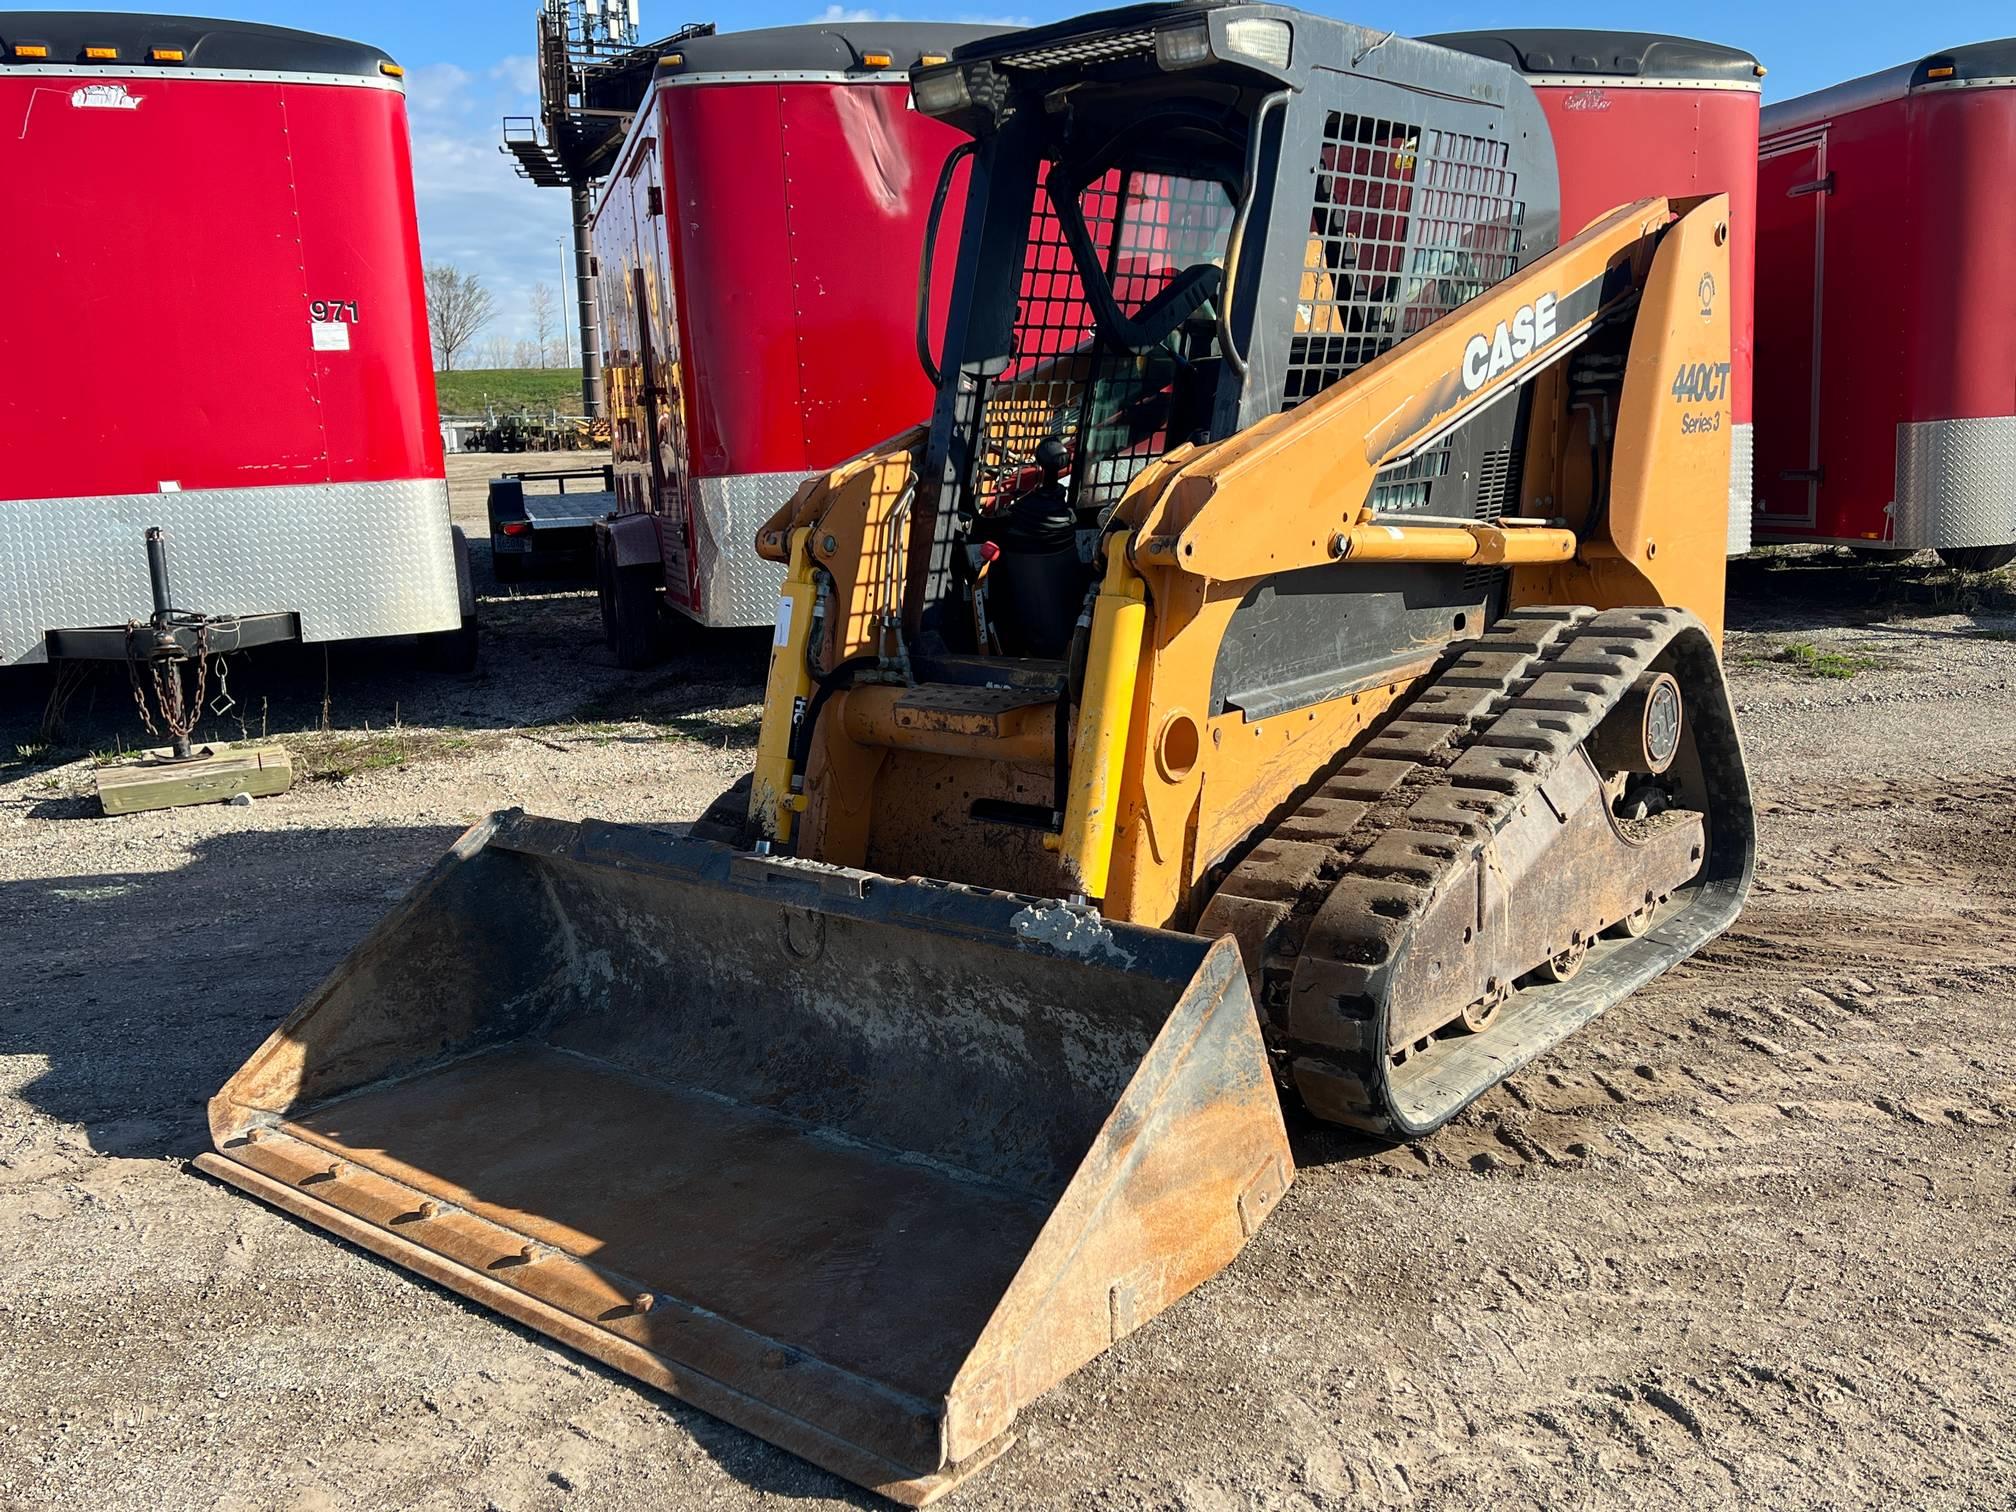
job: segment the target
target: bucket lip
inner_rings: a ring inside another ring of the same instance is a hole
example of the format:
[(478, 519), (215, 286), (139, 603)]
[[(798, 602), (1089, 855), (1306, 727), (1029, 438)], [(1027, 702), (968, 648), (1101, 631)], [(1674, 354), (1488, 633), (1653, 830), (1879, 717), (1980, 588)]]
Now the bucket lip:
[[(913, 1412), (913, 1420), (930, 1422), (938, 1448), (934, 1463), (919, 1465), (886, 1454), (823, 1426), (739, 1385), (584, 1320), (536, 1296), (488, 1276), (337, 1205), (324, 1201), (221, 1150), (197, 1155), (191, 1168), (258, 1198), (670, 1394), (730, 1424), (904, 1505), (921, 1505), (991, 1461), (1015, 1441), (1008, 1433), (954, 1465), (946, 1457), (944, 1405), (898, 1396), (891, 1404)], [(850, 1377), (866, 1387), (886, 1394), (888, 1389), (865, 1377)]]
[[(811, 1348), (761, 1332), (672, 1291), (662, 1291), (586, 1257), (544, 1245), (520, 1229), (435, 1196), (359, 1159), (331, 1161), (336, 1151), (297, 1125), (254, 1122), (263, 1137), (213, 1133), (214, 1152), (201, 1158), (200, 1168), (348, 1238), (366, 1234), (386, 1240), (368, 1246), (437, 1281), (436, 1270), (451, 1269), (483, 1284), (480, 1299), (494, 1303), (504, 1294), (537, 1304), (565, 1325), (544, 1330), (580, 1348), (589, 1335), (621, 1341), (684, 1376), (694, 1373), (909, 1476), (943, 1468), (947, 1394), (925, 1396), (825, 1358)], [(553, 1297), (567, 1292), (606, 1293), (609, 1302), (650, 1294), (649, 1316), (597, 1320)], [(475, 1252), (504, 1257), (536, 1251), (540, 1285), (527, 1285), (518, 1265), (486, 1270), (468, 1259)], [(902, 1430), (923, 1435), (936, 1448), (914, 1457), (901, 1449)], [(653, 1345), (659, 1334), (675, 1334), (689, 1343), (679, 1354)], [(798, 1410), (778, 1406), (776, 1384), (789, 1380)], [(890, 1432), (872, 1433), (866, 1420), (888, 1425)], [(413, 1218), (428, 1210), (425, 1224)]]

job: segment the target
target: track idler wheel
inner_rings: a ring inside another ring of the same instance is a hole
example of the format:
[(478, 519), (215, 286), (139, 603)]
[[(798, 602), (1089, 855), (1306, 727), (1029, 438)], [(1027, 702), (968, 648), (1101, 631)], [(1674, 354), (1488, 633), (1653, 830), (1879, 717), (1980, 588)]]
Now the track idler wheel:
[(1655, 775), (1665, 772), (1672, 764), (1680, 748), (1683, 723), (1682, 694), (1677, 680), (1666, 671), (1649, 671), (1641, 674), (1597, 727), (1588, 741), (1588, 751), (1601, 772)]

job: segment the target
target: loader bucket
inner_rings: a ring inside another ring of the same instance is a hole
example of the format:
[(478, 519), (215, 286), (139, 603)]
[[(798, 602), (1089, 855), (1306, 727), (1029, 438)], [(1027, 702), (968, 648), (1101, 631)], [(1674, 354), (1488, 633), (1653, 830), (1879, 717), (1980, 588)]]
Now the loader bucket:
[(1002, 1450), (1016, 1409), (1227, 1264), (1284, 1192), (1293, 1169), (1248, 990), (1233, 944), (1109, 923), (1082, 907), (756, 856), (630, 827), (567, 824), (512, 812), (480, 822), (213, 1098), (204, 1170), (891, 1498), (921, 1505)]

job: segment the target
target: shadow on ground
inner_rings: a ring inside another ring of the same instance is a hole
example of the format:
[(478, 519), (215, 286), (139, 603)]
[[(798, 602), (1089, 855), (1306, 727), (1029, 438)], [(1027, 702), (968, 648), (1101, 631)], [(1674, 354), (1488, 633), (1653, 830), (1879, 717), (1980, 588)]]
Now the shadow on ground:
[(1945, 567), (1929, 555), (1902, 561), (1862, 562), (1843, 552), (1823, 549), (1794, 552), (1764, 552), (1729, 563), (1727, 620), (1732, 629), (1751, 631), (1800, 631), (1966, 614), (2002, 621), (2016, 612), (2016, 581), (2007, 573), (1961, 573)]
[(7, 979), (0, 983), (0, 1055), (47, 1061), (15, 1095), (55, 1119), (83, 1126), (98, 1153), (127, 1156), (191, 1156), (207, 1146), (204, 1104), (234, 1070), (448, 848), (458, 832), (447, 825), (235, 832), (201, 841), (195, 860), (177, 870), (51, 877), (0, 883), (0, 940), (7, 941)]
[[(457, 836), (452, 826), (404, 826), (232, 833), (201, 840), (194, 860), (169, 872), (104, 872), (0, 883), (0, 941), (7, 942), (6, 979), (0, 983), (0, 1059), (21, 1058), (32, 1068), (14, 1096), (52, 1119), (81, 1127), (97, 1154), (145, 1159), (187, 1159), (208, 1148), (206, 1102), (432, 866)], [(883, 1503), (815, 1467), (585, 1357), (573, 1356), (585, 1370), (662, 1406), (729, 1475), (766, 1494), (870, 1508)], [(549, 1349), (553, 1342), (520, 1325), (488, 1313), (502, 1329)], [(460, 1304), (447, 1289), (410, 1272), (406, 1278)], [(345, 1242), (296, 1220), (319, 1244)]]
[[(603, 642), (596, 596), (568, 584), (532, 583), (504, 592), (488, 581), (487, 542), (471, 542), (477, 573), (482, 644), (476, 671), (464, 675), (426, 670), (411, 639), (265, 647), (238, 654), (210, 682), (212, 709), (227, 695), (233, 706), (207, 717), (197, 733), (208, 740), (280, 737), (306, 732), (377, 733), (397, 726), (468, 732), (519, 728), (570, 720), (641, 718), (686, 733), (676, 721), (712, 709), (741, 707), (759, 699), (767, 668), (769, 634), (763, 630), (705, 630), (670, 615), (665, 658), (653, 667), (630, 672), (616, 667)], [(0, 668), (0, 781), (30, 768), (87, 754), (160, 743), (147, 737), (136, 712), (130, 678), (124, 664), (103, 662), (54, 671), (46, 667)]]

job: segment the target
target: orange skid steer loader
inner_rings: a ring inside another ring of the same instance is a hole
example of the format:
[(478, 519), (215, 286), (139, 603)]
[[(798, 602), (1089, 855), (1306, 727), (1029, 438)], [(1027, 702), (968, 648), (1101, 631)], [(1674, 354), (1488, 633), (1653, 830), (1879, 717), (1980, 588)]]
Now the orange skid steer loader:
[(977, 42), (913, 76), (916, 105), (973, 138), (945, 170), (968, 177), (945, 329), (918, 333), (937, 396), (929, 422), (805, 486), (758, 540), (786, 568), (756, 770), (687, 836), (502, 813), (480, 824), (215, 1097), (207, 1171), (895, 1499), (925, 1503), (1004, 1449), (1018, 1408), (1228, 1264), (1285, 1195), (1293, 1169), (1281, 1108), (1414, 1140), (1731, 923), (1753, 867), (1752, 802), (1719, 661), (1728, 463), (1727, 201), (1629, 204), (1563, 240), (1549, 132), (1528, 84), (1504, 66), (1272, 5), (1205, 2), (1122, 9)]

